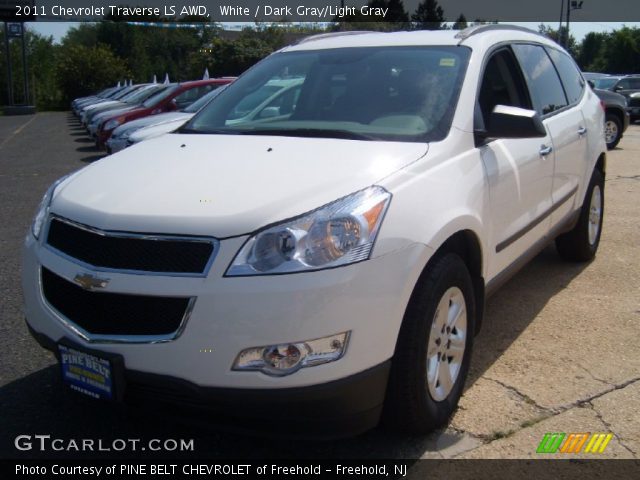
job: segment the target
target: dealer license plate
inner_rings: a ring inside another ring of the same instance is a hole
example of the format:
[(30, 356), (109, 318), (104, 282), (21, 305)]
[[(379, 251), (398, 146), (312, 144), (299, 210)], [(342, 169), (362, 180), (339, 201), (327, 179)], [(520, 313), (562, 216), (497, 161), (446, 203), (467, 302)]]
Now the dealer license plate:
[(60, 360), (63, 382), (74, 390), (97, 399), (104, 399), (109, 400), (113, 398), (113, 383), (112, 366), (109, 360), (59, 344)]

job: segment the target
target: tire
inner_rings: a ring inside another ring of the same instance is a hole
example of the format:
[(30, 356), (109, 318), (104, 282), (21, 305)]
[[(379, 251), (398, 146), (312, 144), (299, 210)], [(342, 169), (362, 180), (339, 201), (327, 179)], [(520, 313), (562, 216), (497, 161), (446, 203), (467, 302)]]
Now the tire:
[(600, 170), (596, 169), (593, 173), (586, 193), (584, 202), (581, 208), (578, 221), (574, 228), (570, 231), (557, 237), (555, 241), (557, 250), (563, 258), (570, 261), (583, 262), (592, 260), (595, 256), (600, 242), (604, 212), (604, 178)]
[[(447, 254), (434, 260), (422, 275), (413, 293), (406, 312), (396, 345), (396, 351), (393, 359), (382, 418), (383, 425), (390, 430), (423, 434), (445, 425), (456, 408), (462, 392), (469, 367), (475, 329), (476, 311), (472, 279), (462, 259), (457, 254)], [(435, 367), (445, 365), (447, 370), (442, 370), (442, 379), (455, 377), (449, 390), (445, 381), (437, 381), (434, 375)], [(449, 333), (441, 329), (442, 320), (456, 318), (454, 326)], [(446, 304), (447, 316), (437, 315)], [(456, 344), (463, 350), (454, 356)], [(441, 356), (439, 350), (453, 354)], [(445, 358), (444, 363), (438, 358)], [(449, 371), (450, 377), (444, 376)]]
[(622, 125), (620, 120), (616, 115), (611, 113), (607, 113), (605, 119), (605, 137), (606, 145), (608, 150), (614, 149), (618, 144), (622, 137)]

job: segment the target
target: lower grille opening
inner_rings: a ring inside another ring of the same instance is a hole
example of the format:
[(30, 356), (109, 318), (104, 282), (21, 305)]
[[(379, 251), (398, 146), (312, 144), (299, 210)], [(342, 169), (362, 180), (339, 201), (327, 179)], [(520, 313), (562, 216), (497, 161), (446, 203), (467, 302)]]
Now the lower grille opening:
[(178, 330), (188, 309), (191, 297), (174, 297), (135, 295), (106, 292), (95, 292), (86, 290), (42, 267), (41, 271), (43, 295), (47, 303), (67, 319), (89, 333), (97, 335), (130, 336), (169, 336)]

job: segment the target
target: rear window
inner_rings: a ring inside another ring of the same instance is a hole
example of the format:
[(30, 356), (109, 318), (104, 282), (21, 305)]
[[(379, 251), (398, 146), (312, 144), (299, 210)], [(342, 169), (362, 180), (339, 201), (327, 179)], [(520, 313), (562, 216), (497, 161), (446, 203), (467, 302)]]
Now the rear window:
[(526, 44), (514, 44), (513, 49), (520, 63), (532, 96), (535, 109), (541, 115), (549, 114), (567, 106), (568, 104), (562, 84), (554, 66), (544, 48), (538, 45)]
[(571, 58), (566, 54), (558, 50), (549, 47), (547, 50), (559, 74), (565, 89), (565, 92), (568, 98), (569, 103), (573, 104), (578, 102), (582, 96), (584, 88), (584, 81), (577, 67)]
[(619, 79), (615, 78), (598, 78), (594, 80), (593, 81), (596, 88), (601, 89), (609, 89), (613, 87)]
[(636, 89), (640, 90), (640, 78), (625, 78), (621, 80), (620, 81), (617, 86), (623, 87), (621, 88), (623, 89)]

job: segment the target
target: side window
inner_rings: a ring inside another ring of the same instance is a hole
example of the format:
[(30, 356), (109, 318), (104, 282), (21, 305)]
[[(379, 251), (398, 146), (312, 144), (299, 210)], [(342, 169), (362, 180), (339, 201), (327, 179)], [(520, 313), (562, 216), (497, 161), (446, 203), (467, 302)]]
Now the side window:
[(618, 89), (630, 89), (631, 87), (631, 80), (627, 78), (628, 79), (623, 79), (618, 82), (615, 88)]
[(528, 84), (531, 91), (534, 106), (540, 115), (545, 115), (562, 108), (568, 105), (564, 90), (555, 68), (543, 47), (537, 45), (525, 44), (514, 44), (513, 48), (524, 72)]
[(478, 98), (478, 103), (485, 126), (488, 126), (489, 116), (496, 105), (513, 106), (528, 109), (532, 108), (528, 93), (519, 67), (510, 50), (504, 49), (493, 54), (487, 63), (484, 71)]
[(633, 89), (640, 89), (640, 78), (634, 78), (630, 79), (630, 88)]
[(553, 48), (546, 48), (559, 74), (563, 84), (570, 104), (577, 103), (581, 98), (584, 87), (584, 81), (575, 64), (567, 54)]
[(179, 108), (183, 108), (189, 105), (199, 98), (200, 94), (199, 94), (201, 87), (195, 87), (181, 93), (175, 97), (175, 101)]

